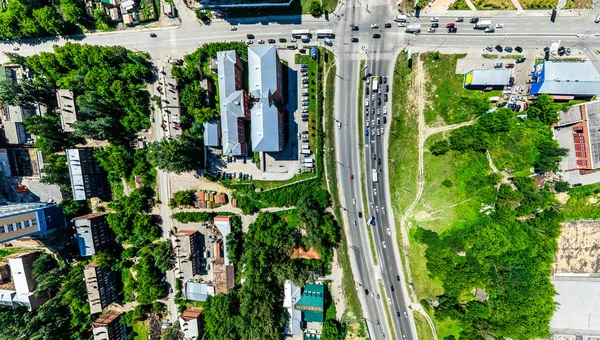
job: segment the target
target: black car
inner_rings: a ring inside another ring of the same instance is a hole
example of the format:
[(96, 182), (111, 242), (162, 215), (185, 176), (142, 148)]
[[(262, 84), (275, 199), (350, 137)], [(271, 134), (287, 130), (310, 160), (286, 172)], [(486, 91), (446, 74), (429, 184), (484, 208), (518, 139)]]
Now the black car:
[(308, 64), (301, 64), (301, 68), (304, 69), (308, 69)]
[(527, 59), (524, 57), (522, 58), (516, 59), (515, 62), (518, 63), (522, 63)]
[(550, 49), (549, 47), (545, 47), (544, 50), (545, 53), (549, 53)]
[(387, 123), (387, 119), (385, 115), (383, 118), (383, 123), (386, 124)]
[(369, 93), (369, 87), (366, 87), (365, 90), (365, 94), (368, 95), (369, 95), (370, 91)]
[(398, 310), (396, 311), (397, 317), (399, 317), (401, 316), (401, 314)]
[(248, 34), (246, 35), (247, 39), (253, 39), (256, 37), (252, 34)]
[(367, 289), (365, 289), (365, 293), (368, 297), (369, 293), (369, 290)]
[(372, 159), (375, 160), (376, 158), (376, 154), (374, 153), (372, 153)]
[(496, 105), (499, 109), (500, 108), (505, 106), (509, 103), (505, 101), (506, 102), (501, 102)]
[(378, 79), (378, 83), (381, 84), (382, 84), (383, 78), (386, 78), (384, 77), (379, 77)]
[(513, 51), (513, 48), (510, 46), (506, 46), (504, 49), (504, 51), (509, 52), (509, 53)]
[(387, 82), (387, 77), (385, 76), (381, 77), (383, 78), (383, 83), (386, 84)]
[(463, 17), (459, 17), (454, 21), (459, 22), (463, 22), (464, 20), (464, 18)]
[(381, 35), (376, 33), (377, 34), (373, 34), (373, 38), (379, 39), (380, 37), (381, 39)]
[(431, 27), (434, 28), (438, 28), (439, 27), (439, 23), (435, 22), (433, 23), (431, 23)]
[(352, 31), (358, 31), (359, 29), (359, 27), (355, 25), (352, 25), (351, 28)]
[(390, 23), (385, 23), (384, 27), (387, 28), (391, 28), (392, 26), (392, 24)]
[(500, 52), (504, 51), (503, 50), (502, 46), (498, 45), (496, 45), (495, 48), (496, 51)]
[(287, 41), (287, 39), (285, 38), (279, 38), (279, 42), (282, 43), (288, 42)]
[(388, 94), (386, 94), (388, 93), (384, 94), (384, 102), (388, 102)]
[(451, 27), (449, 28), (448, 29), (448, 33), (455, 33), (457, 32), (457, 28), (455, 27)]
[(381, 165), (381, 158), (378, 158), (378, 165)]
[(150, 33), (150, 37), (154, 38), (158, 36), (154, 33)]
[(517, 46), (514, 48), (516, 52), (520, 53), (523, 52), (523, 48), (519, 46)]
[(400, 281), (400, 277), (398, 274), (396, 278), (397, 278), (397, 281)]
[(361, 218), (362, 218), (362, 212), (359, 211), (358, 213), (358, 217)]
[(386, 85), (386, 92), (389, 92), (389, 85)]
[(359, 42), (359, 39), (355, 37), (351, 39), (351, 41), (357, 43), (355, 42)]
[(276, 40), (274, 39), (268, 39), (268, 43), (271, 44), (277, 43), (276, 42)]
[(390, 288), (393, 293), (395, 290), (394, 286), (392, 284)]
[(302, 115), (302, 118), (308, 118), (308, 116), (309, 115), (306, 114)]
[(476, 18), (472, 18), (470, 19), (470, 23), (471, 23), (473, 24), (478, 22), (479, 20), (479, 18), (478, 18), (474, 17)]
[(381, 98), (378, 98), (378, 106), (381, 106)]

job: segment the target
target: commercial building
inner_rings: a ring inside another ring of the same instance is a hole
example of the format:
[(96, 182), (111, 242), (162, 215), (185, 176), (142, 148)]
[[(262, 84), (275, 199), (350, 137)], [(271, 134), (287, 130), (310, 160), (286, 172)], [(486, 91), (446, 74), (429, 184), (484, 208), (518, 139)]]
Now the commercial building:
[(65, 89), (59, 89), (56, 94), (57, 100), (57, 110), (60, 115), (62, 128), (65, 132), (71, 132), (75, 130), (70, 126), (77, 121), (77, 115), (75, 103), (75, 99), (73, 91)]
[(196, 340), (202, 338), (203, 330), (203, 309), (199, 308), (191, 308), (184, 310), (179, 319), (181, 330), (184, 336), (183, 339), (186, 340)]
[(0, 243), (26, 236), (39, 235), (56, 228), (64, 226), (65, 222), (62, 209), (53, 204), (47, 203), (10, 203), (5, 205), (0, 205)]
[(96, 197), (105, 200), (110, 199), (111, 194), (109, 185), (108, 185), (106, 172), (101, 168), (99, 163), (94, 156), (94, 148), (77, 148), (75, 149), (65, 149), (66, 153), (70, 177), (72, 191), (74, 200), (84, 200)]
[(265, 45), (251, 46), (248, 49), (249, 90), (251, 94), (256, 100), (251, 110), (252, 138), (252, 150), (255, 152), (277, 152), (282, 150), (284, 145), (283, 126), (283, 116), (277, 105), (283, 102), (282, 92), (282, 66), (276, 50), (276, 46), (272, 44)]
[(91, 256), (104, 247), (114, 242), (115, 236), (110, 228), (106, 219), (108, 213), (93, 213), (81, 216), (80, 216), (73, 219), (76, 231), (75, 238), (78, 244), (81, 256)]
[(294, 308), (302, 312), (302, 322), (303, 328), (314, 330), (321, 330), (324, 319), (324, 309), (325, 287), (321, 284), (306, 284), (299, 301), (297, 301)]
[(204, 145), (208, 147), (220, 147), (222, 144), (222, 139), (220, 121), (218, 120), (212, 120), (204, 123)]
[(202, 252), (204, 247), (204, 237), (200, 232), (191, 230), (181, 230), (174, 234), (174, 251), (176, 255), (176, 261), (178, 262), (179, 274), (178, 272), (180, 278), (185, 281), (193, 278), (195, 275), (200, 274), (203, 268), (202, 264), (203, 258)]
[(215, 296), (215, 288), (213, 284), (209, 282), (201, 282), (194, 280), (190, 280), (186, 282), (185, 290), (186, 300), (197, 301), (205, 301), (210, 296)]
[(475, 69), (465, 74), (463, 84), (465, 88), (470, 89), (482, 90), (485, 89), (499, 89), (511, 84), (511, 69)]
[(288, 315), (288, 320), (284, 330), (285, 335), (296, 335), (300, 334), (301, 330), (301, 323), (302, 315), (301, 311), (295, 308), (296, 304), (300, 299), (302, 292), (301, 288), (296, 286), (289, 280), (287, 280), (284, 285), (284, 299), (283, 306), (286, 310)]
[(579, 97), (588, 98), (600, 93), (600, 74), (590, 61), (555, 60), (541, 62), (535, 65), (532, 71), (532, 78), (537, 81), (531, 85), (530, 91), (530, 95), (546, 94), (564, 97), (562, 99), (581, 98)]
[(94, 340), (123, 340), (127, 339), (125, 325), (120, 323), (121, 314), (120, 312), (109, 310), (93, 322), (92, 323), (92, 328)]
[[(600, 100), (584, 103), (573, 106), (566, 111), (559, 113), (559, 122), (554, 125), (554, 133), (561, 147), (568, 149), (569, 153), (559, 162), (559, 168), (565, 173), (565, 179), (573, 184), (578, 183), (587, 183), (586, 178), (592, 179), (595, 175), (596, 170), (600, 168)], [(593, 182), (598, 181), (595, 178)]]
[(236, 156), (246, 155), (248, 151), (246, 139), (244, 122), (250, 118), (250, 111), (249, 106), (251, 101), (248, 95), (243, 89), (243, 62), (235, 50), (218, 52), (217, 56), (218, 80), (220, 102), (221, 122), (223, 155)]
[(8, 264), (12, 278), (11, 282), (0, 285), (0, 305), (5, 305), (13, 308), (24, 307), (31, 311), (35, 310), (49, 299), (48, 295), (37, 297), (33, 292), (36, 286), (36, 282), (32, 275), (32, 270), (33, 262), (40, 256), (38, 251), (24, 253), (16, 254), (8, 257)]
[(227, 294), (235, 285), (235, 271), (233, 265), (225, 265), (224, 260), (221, 258), (216, 260), (213, 264), (213, 272), (214, 280), (215, 294), (221, 294), (219, 293)]
[(109, 305), (117, 300), (117, 293), (115, 287), (114, 275), (109, 268), (99, 266), (94, 262), (84, 266), (84, 274), (88, 295), (88, 299), (91, 314), (99, 313)]

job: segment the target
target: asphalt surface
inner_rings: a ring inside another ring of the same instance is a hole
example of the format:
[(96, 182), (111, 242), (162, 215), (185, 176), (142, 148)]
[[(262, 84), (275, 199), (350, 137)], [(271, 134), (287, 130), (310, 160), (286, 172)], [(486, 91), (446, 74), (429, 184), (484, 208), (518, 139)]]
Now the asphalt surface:
[[(347, 209), (344, 214), (351, 264), (369, 333), (373, 339), (416, 338), (412, 317), (405, 318), (403, 312), (409, 310), (410, 301), (402, 269), (394, 224), (386, 172), (388, 123), (383, 125), (383, 111), (380, 116), (383, 135), (374, 137), (370, 126), (368, 137), (364, 135), (365, 119), (362, 132), (358, 130), (358, 119), (364, 119), (364, 93), (358, 93), (358, 84), (362, 75), (387, 76), (390, 89), (388, 103), (382, 100), (381, 111), (386, 105), (391, 118), (392, 78), (396, 56), (400, 50), (410, 48), (415, 52), (433, 50), (454, 53), (483, 48), (488, 45), (519, 45), (529, 49), (540, 50), (557, 40), (564, 46), (573, 48), (578, 54), (589, 58), (598, 66), (598, 55), (593, 51), (600, 48), (600, 25), (593, 22), (596, 11), (561, 12), (554, 23), (550, 22), (550, 13), (542, 11), (520, 12), (485, 12), (494, 24), (503, 23), (504, 27), (491, 34), (475, 29), (467, 22), (457, 24), (458, 33), (450, 33), (441, 27), (435, 33), (425, 33), (430, 24), (430, 17), (410, 18), (409, 23), (421, 23), (423, 32), (419, 35), (407, 34), (393, 22), (395, 3), (385, 0), (346, 0), (327, 20), (310, 18), (305, 16), (244, 19), (230, 22), (215, 22), (209, 26), (202, 26), (189, 20), (191, 15), (185, 15), (181, 26), (153, 30), (142, 28), (120, 32), (99, 33), (65, 38), (0, 43), (0, 52), (13, 52), (16, 47), (23, 56), (52, 50), (53, 44), (62, 45), (67, 41), (101, 45), (120, 45), (130, 49), (149, 52), (157, 64), (164, 64), (169, 57), (181, 57), (207, 42), (245, 40), (248, 32), (260, 39), (291, 38), (291, 30), (301, 28), (315, 29), (332, 28), (336, 32), (333, 48), (337, 64), (335, 118), (343, 124), (336, 134), (336, 152), (341, 203)], [(170, 196), (169, 174), (158, 172), (159, 196), (164, 203)], [(166, 239), (171, 228), (170, 209), (164, 204), (160, 207)], [(439, 16), (440, 27), (461, 14), (468, 21), (469, 12), (461, 11)], [(372, 261), (367, 228), (372, 228), (378, 263), (376, 267)], [(172, 293), (169, 297), (169, 311), (171, 321), (177, 318)], [(362, 58), (368, 65), (364, 73), (360, 74), (359, 65)], [(367, 227), (369, 216), (375, 216), (376, 227)], [(378, 181), (373, 183), (371, 175), (373, 168), (378, 172)], [(365, 181), (367, 197), (362, 197), (361, 182)], [(174, 285), (174, 273), (167, 272), (168, 281)], [(359, 32), (349, 30), (351, 24), (359, 25)], [(363, 134), (365, 142), (359, 146), (358, 134)], [(384, 292), (379, 291), (378, 280), (384, 283)], [(372, 38), (373, 33), (382, 34), (381, 40)], [(392, 323), (388, 323), (386, 308), (390, 311)], [(369, 28), (372, 23), (380, 24), (380, 28), (374, 29)], [(379, 115), (370, 113), (368, 117), (371, 121)], [(360, 150), (364, 151), (364, 165), (361, 161)], [(386, 22), (392, 23), (392, 28), (383, 28)], [(237, 30), (229, 30), (232, 23), (236, 24)], [(383, 293), (392, 300), (390, 304), (383, 297)], [(1, 54), (0, 62), (6, 62), (7, 58)], [(477, 12), (477, 17), (486, 18), (481, 12)], [(352, 37), (359, 38), (359, 42), (351, 42)], [(155, 38), (150, 37), (150, 32), (157, 33)], [(369, 107), (371, 111), (374, 103), (370, 100)], [(164, 134), (158, 129), (159, 138)], [(371, 160), (374, 152), (377, 160)], [(360, 210), (362, 218), (357, 217)]]

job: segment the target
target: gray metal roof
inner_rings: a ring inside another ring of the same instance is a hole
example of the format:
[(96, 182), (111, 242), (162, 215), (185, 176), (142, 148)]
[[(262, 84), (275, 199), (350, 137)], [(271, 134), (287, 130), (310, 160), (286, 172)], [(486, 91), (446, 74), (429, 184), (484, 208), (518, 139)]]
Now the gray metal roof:
[(204, 142), (205, 146), (213, 147), (217, 147), (221, 146), (221, 139), (220, 120), (213, 120), (204, 123)]
[(277, 107), (266, 98), (260, 97), (259, 101), (254, 105), (251, 111), (252, 131), (252, 150), (258, 152), (274, 152), (281, 151), (280, 143), (281, 137), (281, 131), (280, 126), (281, 116)]
[(214, 296), (214, 286), (208, 283), (202, 282), (198, 282), (190, 280), (186, 284), (186, 299), (194, 301), (206, 301), (208, 296)]
[(574, 105), (566, 111), (559, 112), (559, 120), (557, 124), (558, 127), (574, 124), (583, 121), (582, 109), (582, 105)]
[(472, 80), (469, 86), (482, 86), (487, 85), (491, 86), (496, 85), (508, 85), (510, 81), (510, 73), (511, 73), (509, 69), (477, 69), (472, 71)]
[(8, 144), (25, 144), (27, 141), (27, 135), (26, 131), (25, 126), (22, 122), (6, 121), (4, 124), (4, 131), (6, 140)]
[(85, 191), (85, 187), (82, 169), (81, 164), (80, 153), (79, 155), (80, 149), (66, 149), (65, 151), (68, 163), (69, 172), (70, 174), (72, 191), (74, 196), (74, 200), (85, 200), (87, 197)]
[(551, 282), (553, 283), (558, 294), (554, 298), (557, 303), (557, 308), (552, 317), (550, 324), (551, 332), (556, 333), (563, 331), (575, 332), (575, 334), (600, 335), (600, 278), (556, 276), (551, 278)]
[(537, 93), (541, 93), (561, 95), (593, 95), (600, 94), (600, 75), (591, 62), (587, 61), (545, 61), (543, 68), (543, 81)]
[(590, 141), (592, 168), (596, 168), (600, 167), (600, 105), (600, 101), (593, 101), (595, 102), (586, 103), (585, 107), (587, 118), (588, 130)]
[(237, 156), (242, 155), (245, 151), (241, 144), (246, 141), (240, 140), (240, 125), (244, 124), (239, 119), (245, 117), (244, 107), (245, 107), (243, 90), (241, 90), (242, 84), (237, 84), (242, 80), (236, 78), (236, 68), (242, 68), (241, 61), (236, 52), (232, 51), (217, 52), (218, 81), (220, 104), (223, 153), (227, 155), (232, 155)]
[(252, 147), (253, 151), (262, 152), (274, 152), (281, 151), (282, 146), (281, 139), (281, 116), (271, 97), (279, 89), (278, 85), (281, 79), (278, 79), (279, 73), (277, 68), (281, 67), (277, 55), (275, 45), (261, 45), (259, 46), (251, 46), (248, 50), (248, 60), (250, 92), (258, 101), (252, 108), (251, 112), (252, 132)]

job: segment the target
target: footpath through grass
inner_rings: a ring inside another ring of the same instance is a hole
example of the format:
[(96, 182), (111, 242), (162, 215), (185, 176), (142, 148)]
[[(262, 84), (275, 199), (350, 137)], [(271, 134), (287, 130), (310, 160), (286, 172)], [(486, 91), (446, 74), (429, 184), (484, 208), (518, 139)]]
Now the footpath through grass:
[(428, 96), (424, 112), (426, 125), (442, 125), (453, 124), (467, 121), (477, 116), (482, 114), (491, 107), (489, 100), (490, 97), (502, 95), (500, 90), (485, 92), (480, 91), (468, 90), (463, 87), (463, 80), (464, 76), (455, 74), (456, 68), (457, 60), (463, 58), (464, 54), (445, 55), (437, 52), (431, 52), (426, 55), (423, 65), (426, 73), (426, 82), (425, 89)]

